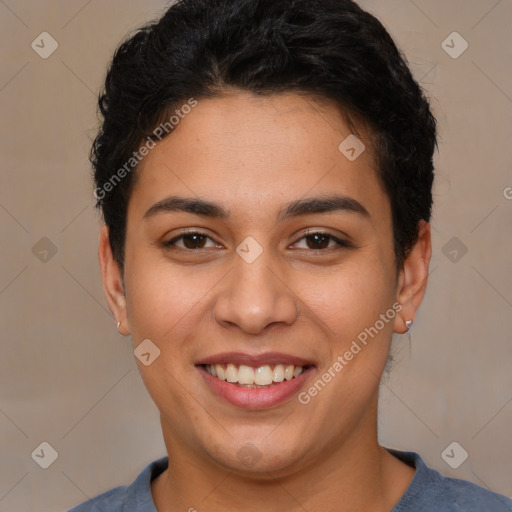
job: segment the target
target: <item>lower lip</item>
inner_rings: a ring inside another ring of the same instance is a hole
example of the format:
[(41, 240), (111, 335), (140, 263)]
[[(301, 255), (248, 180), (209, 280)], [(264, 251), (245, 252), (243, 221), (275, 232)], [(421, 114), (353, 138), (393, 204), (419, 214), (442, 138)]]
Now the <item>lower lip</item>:
[(238, 407), (249, 409), (264, 409), (273, 407), (281, 404), (297, 393), (312, 373), (315, 367), (310, 367), (304, 371), (301, 375), (290, 380), (279, 383), (275, 383), (267, 388), (248, 388), (229, 383), (212, 376), (202, 366), (197, 367), (206, 383), (213, 392), (228, 402)]

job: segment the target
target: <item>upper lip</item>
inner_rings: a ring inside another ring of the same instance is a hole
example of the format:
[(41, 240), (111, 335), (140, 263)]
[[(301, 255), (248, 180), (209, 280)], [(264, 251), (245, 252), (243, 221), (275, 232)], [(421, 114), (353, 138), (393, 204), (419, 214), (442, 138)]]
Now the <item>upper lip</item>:
[(244, 365), (256, 368), (266, 365), (272, 366), (278, 364), (300, 366), (313, 366), (313, 362), (297, 356), (276, 352), (269, 352), (258, 354), (252, 354), (237, 352), (225, 352), (206, 357), (201, 359), (194, 364), (199, 365), (203, 365), (226, 364), (231, 363), (237, 365)]

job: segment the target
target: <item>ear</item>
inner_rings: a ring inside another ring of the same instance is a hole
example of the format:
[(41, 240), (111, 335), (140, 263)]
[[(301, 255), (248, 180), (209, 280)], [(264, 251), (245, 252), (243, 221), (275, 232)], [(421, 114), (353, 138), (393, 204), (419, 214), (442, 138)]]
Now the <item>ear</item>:
[(395, 323), (395, 332), (400, 333), (404, 333), (408, 331), (405, 321), (414, 320), (416, 313), (423, 299), (426, 290), (430, 260), (432, 252), (431, 239), (431, 231), (430, 224), (421, 220), (419, 226), (419, 232), (417, 241), (409, 253), (399, 274), (397, 292), (397, 300), (402, 305), (402, 309), (397, 316), (397, 320)]
[(127, 318), (126, 303), (122, 273), (118, 264), (114, 259), (109, 239), (109, 228), (104, 224), (100, 230), (98, 252), (98, 256), (101, 272), (103, 287), (106, 298), (109, 308), (116, 320), (116, 324), (120, 322), (118, 330), (121, 334), (126, 335), (130, 334), (128, 330), (129, 326)]

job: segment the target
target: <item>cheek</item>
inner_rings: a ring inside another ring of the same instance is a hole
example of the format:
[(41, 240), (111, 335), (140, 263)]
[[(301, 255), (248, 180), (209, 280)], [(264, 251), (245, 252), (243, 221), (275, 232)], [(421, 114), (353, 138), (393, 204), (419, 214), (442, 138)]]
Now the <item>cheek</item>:
[(137, 360), (139, 370), (148, 391), (160, 410), (185, 410), (190, 397), (184, 389), (182, 382), (187, 378), (187, 372), (194, 372), (194, 367), (190, 362), (193, 358), (194, 345), (191, 340), (191, 334), (195, 332), (200, 318), (205, 316), (205, 300), (214, 283), (192, 270), (183, 270), (177, 271), (167, 262), (157, 262), (154, 258), (146, 260), (138, 255), (126, 268), (127, 307), (134, 349), (144, 340), (149, 339), (160, 351), (158, 356), (148, 367)]
[(330, 336), (343, 343), (354, 338), (364, 329), (374, 324), (379, 317), (389, 309), (394, 301), (394, 285), (393, 276), (390, 272), (389, 264), (374, 257), (368, 257), (340, 267), (319, 275), (301, 276), (300, 281), (300, 295), (311, 311), (325, 328)]
[(393, 330), (393, 320), (396, 315), (393, 282), (394, 275), (389, 273), (389, 264), (371, 256), (366, 259), (362, 258), (358, 263), (332, 272), (329, 277), (304, 280), (302, 289), (304, 300), (316, 325), (325, 326), (325, 342), (321, 348), (327, 353), (317, 379), (328, 384), (306, 389), (311, 399), (309, 405), (315, 412), (314, 416), (320, 418), (329, 417), (333, 434), (349, 421), (354, 421), (367, 408), (377, 392), (379, 380), (387, 359)]
[(170, 263), (163, 257), (146, 254), (142, 250), (126, 267), (127, 303), (128, 315), (135, 345), (145, 338), (153, 339), (162, 350), (173, 352), (189, 347), (186, 341), (187, 334), (194, 331), (201, 318), (204, 322), (205, 312), (216, 284), (222, 277), (222, 269), (213, 267), (200, 269), (193, 266), (185, 266), (179, 267)]

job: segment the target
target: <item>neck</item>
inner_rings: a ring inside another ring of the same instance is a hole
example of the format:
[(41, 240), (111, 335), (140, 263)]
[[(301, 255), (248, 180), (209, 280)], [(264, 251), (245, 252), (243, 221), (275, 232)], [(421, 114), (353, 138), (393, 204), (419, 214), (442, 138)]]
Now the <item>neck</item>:
[(384, 512), (392, 509), (405, 491), (414, 475), (414, 470), (394, 457), (378, 444), (376, 420), (367, 425), (360, 425), (352, 431), (352, 435), (338, 442), (336, 446), (327, 446), (321, 455), (304, 465), (270, 472), (250, 473), (235, 472), (219, 465), (208, 456), (186, 448), (176, 440), (163, 428), (169, 459), (169, 468), (152, 482), (152, 493), (158, 512), (196, 511), (221, 512), (232, 510), (281, 512), (285, 510), (292, 512), (314, 512), (334, 509), (341, 512), (354, 512), (362, 510), (370, 512)]

